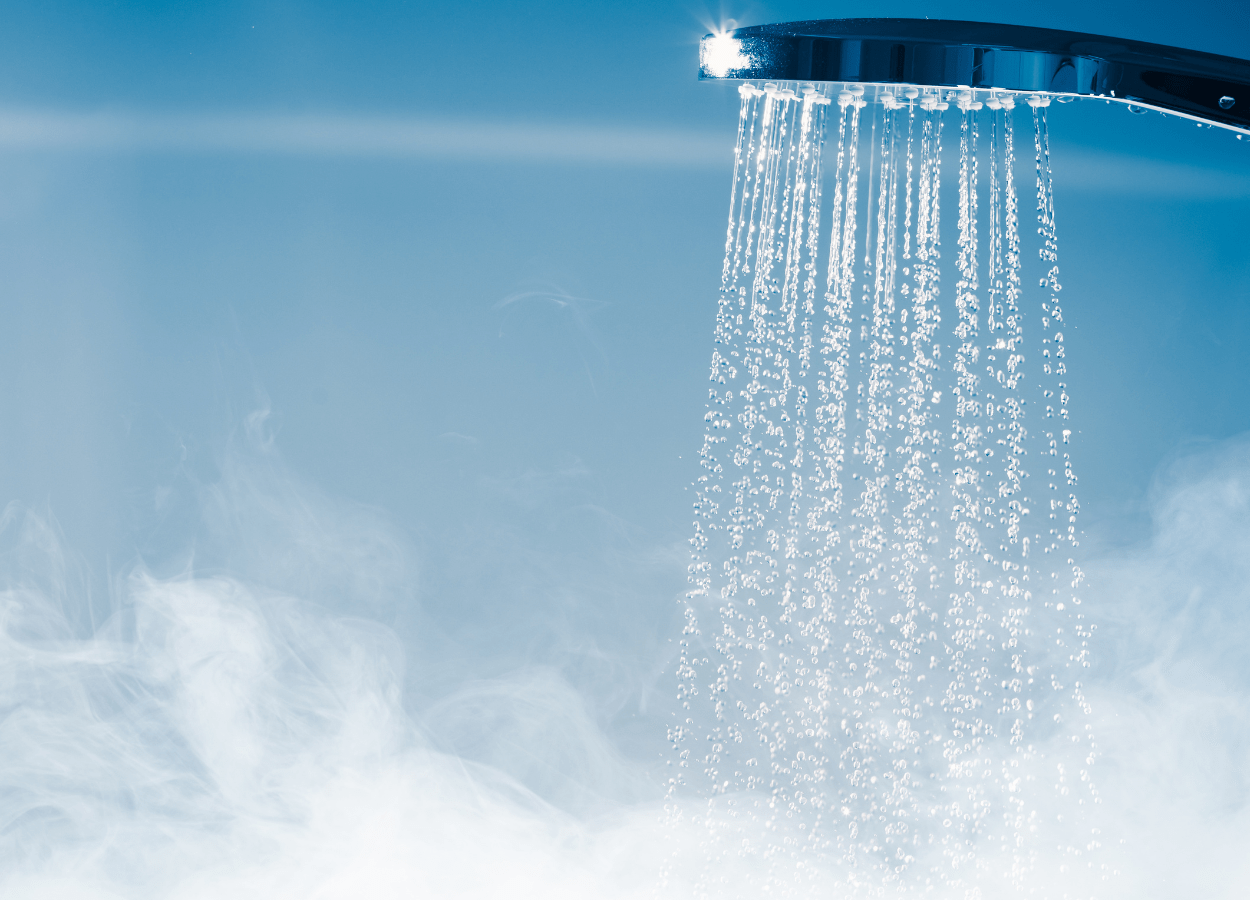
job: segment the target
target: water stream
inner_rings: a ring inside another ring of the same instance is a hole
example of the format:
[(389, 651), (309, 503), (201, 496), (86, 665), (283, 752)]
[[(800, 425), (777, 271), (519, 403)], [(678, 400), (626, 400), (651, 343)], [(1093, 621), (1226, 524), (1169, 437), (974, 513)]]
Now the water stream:
[[(1090, 773), (1096, 752), (1081, 686), (1093, 627), (1081, 612), (1076, 483), (1072, 466), (1055, 214), (1044, 97), (983, 92), (744, 84), (696, 499), (691, 579), (678, 675), (684, 719), (671, 729), (677, 760), (672, 797), (707, 824), (710, 855), (770, 859), (768, 882), (741, 890), (833, 883), (870, 893), (944, 889), (1032, 891), (1040, 866), (1092, 867), (1098, 836), (1079, 823), (1098, 796)], [(1038, 241), (1022, 251), (1016, 130), (1024, 119), (1033, 137)], [(725, 885), (707, 875), (710, 895), (725, 895)], [(941, 216), (954, 199), (955, 229)], [(957, 246), (943, 266), (943, 237)]]

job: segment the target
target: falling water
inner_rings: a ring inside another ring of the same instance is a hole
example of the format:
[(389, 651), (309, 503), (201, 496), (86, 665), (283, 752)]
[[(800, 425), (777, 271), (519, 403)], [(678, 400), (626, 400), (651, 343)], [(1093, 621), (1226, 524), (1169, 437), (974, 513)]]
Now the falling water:
[[(1047, 895), (1036, 883), (1041, 867), (1092, 868), (1097, 839), (1082, 817), (1098, 797), (1089, 773), (1096, 753), (1080, 683), (1093, 627), (1080, 612), (1076, 480), (1071, 460), (1056, 226), (1044, 97), (995, 92), (744, 84), (697, 494), (691, 578), (678, 674), (684, 719), (672, 728), (679, 775), (673, 779), (673, 798), (706, 797), (707, 851), (717, 860), (746, 855), (767, 861), (768, 880), (741, 892), (830, 883), (872, 894), (993, 886), (996, 894)], [(1015, 129), (1018, 103), (1032, 113), (1039, 244), (1036, 264), (1021, 252)], [(955, 266), (942, 266), (943, 200), (951, 181), (957, 181)], [(727, 892), (709, 866), (708, 891)], [(1039, 292), (1023, 287), (1037, 265)], [(944, 148), (958, 143), (957, 171)]]

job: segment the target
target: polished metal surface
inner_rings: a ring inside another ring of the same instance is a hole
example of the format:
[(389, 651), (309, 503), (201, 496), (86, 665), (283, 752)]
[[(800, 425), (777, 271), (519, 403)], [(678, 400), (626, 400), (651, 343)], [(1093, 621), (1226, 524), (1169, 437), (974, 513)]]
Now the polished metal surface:
[(1056, 95), (1100, 97), (1140, 107), (1147, 107), (1250, 133), (1250, 61), (1161, 45), (1033, 27), (947, 20), (881, 18), (820, 20), (740, 28), (728, 33), (706, 35), (700, 46), (700, 79), (851, 83), (985, 89)]

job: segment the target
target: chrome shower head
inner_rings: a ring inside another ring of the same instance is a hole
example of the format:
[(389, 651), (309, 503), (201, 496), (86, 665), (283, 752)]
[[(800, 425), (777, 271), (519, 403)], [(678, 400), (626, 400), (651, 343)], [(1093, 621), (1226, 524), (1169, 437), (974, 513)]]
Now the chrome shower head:
[(1155, 44), (1041, 28), (962, 21), (893, 18), (820, 20), (749, 27), (703, 37), (700, 49), (700, 79), (821, 82), (919, 86), (1099, 98), (1157, 110), (1250, 134), (1250, 61)]

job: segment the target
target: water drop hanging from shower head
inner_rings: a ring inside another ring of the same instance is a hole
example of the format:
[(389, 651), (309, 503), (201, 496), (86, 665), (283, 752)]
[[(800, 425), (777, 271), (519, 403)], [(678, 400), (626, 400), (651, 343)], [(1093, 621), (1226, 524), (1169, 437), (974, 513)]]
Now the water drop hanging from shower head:
[(1250, 133), (1250, 103), (1236, 104), (1236, 98), (1250, 96), (1250, 61), (1150, 43), (1034, 27), (947, 20), (878, 18), (821, 20), (748, 27), (706, 36), (701, 43), (700, 79), (951, 87), (965, 92), (999, 91), (1041, 96), (1094, 97), (1186, 117), (1243, 133)]

